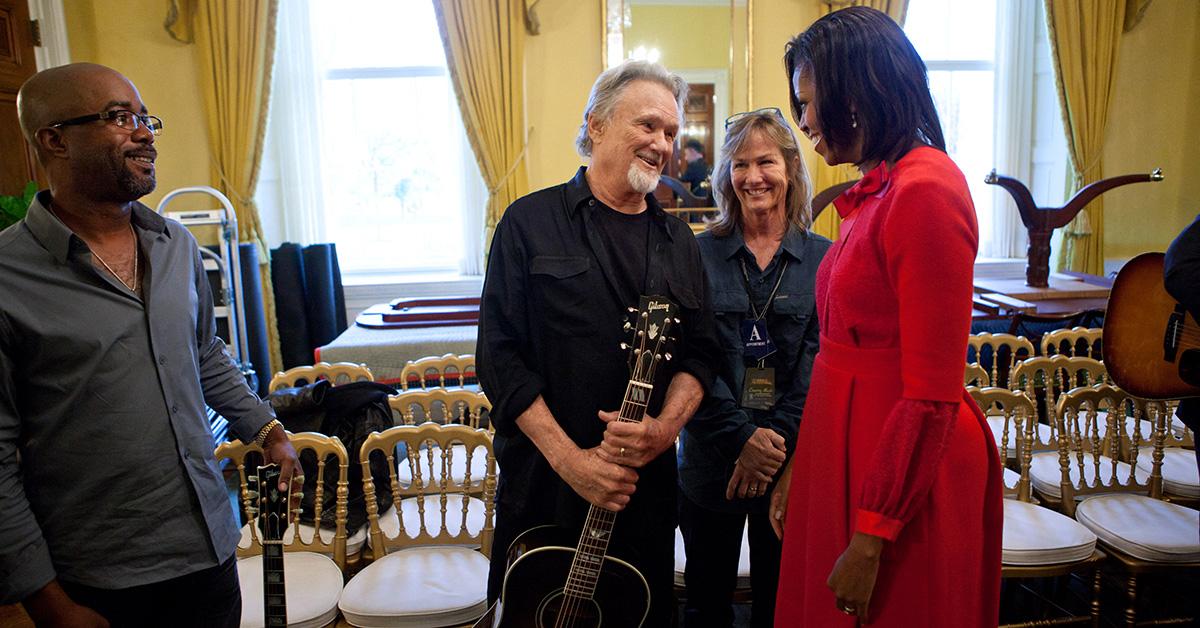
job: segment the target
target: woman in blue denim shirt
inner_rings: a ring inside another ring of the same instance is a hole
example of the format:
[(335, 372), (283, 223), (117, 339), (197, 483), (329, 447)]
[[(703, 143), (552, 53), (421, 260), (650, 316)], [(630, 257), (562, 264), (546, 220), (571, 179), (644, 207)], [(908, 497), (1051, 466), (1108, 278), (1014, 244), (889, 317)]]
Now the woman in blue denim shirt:
[(680, 436), (679, 461), (681, 491), (680, 526), (687, 553), (684, 627), (732, 626), (732, 602), (744, 528), (749, 523), (753, 626), (772, 626), (781, 547), (769, 523), (767, 511), (769, 491), (793, 448), (819, 340), (814, 295), (816, 270), (831, 241), (810, 232), (810, 184), (795, 136), (777, 108), (733, 115), (726, 123), (726, 139), (712, 177), (720, 217), (698, 239), (725, 359), (710, 393)]

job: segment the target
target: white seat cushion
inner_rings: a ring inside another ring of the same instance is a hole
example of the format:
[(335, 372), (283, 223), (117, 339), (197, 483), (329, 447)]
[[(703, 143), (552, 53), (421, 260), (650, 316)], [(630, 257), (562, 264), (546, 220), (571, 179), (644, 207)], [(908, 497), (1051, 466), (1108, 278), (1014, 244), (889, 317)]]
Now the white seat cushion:
[(1167, 563), (1200, 561), (1200, 511), (1141, 495), (1129, 494), (1112, 494), (1091, 497), (1082, 501), (1076, 509), (1076, 519), (1090, 529), (1106, 544), (1126, 554), (1142, 560)]
[[(748, 526), (744, 526), (743, 530), (742, 541), (739, 558), (736, 588), (747, 589), (751, 587), (750, 572), (750, 559), (748, 535)], [(675, 551), (674, 584), (678, 587), (685, 587), (686, 549), (680, 528), (675, 529)]]
[[(1003, 482), (1006, 490), (1010, 490), (1015, 491), (1020, 480), (1020, 474), (1008, 468), (1003, 468)], [(1008, 495), (1005, 497), (1014, 498), (1017, 496), (1015, 495)]]
[[(360, 552), (367, 540), (369, 526), (365, 524), (348, 536), (346, 555), (352, 556)], [(315, 527), (308, 524), (301, 523), (290, 525), (284, 535), (284, 545), (290, 544), (294, 540), (295, 531), (299, 528), (301, 541), (306, 542), (312, 542)], [(250, 524), (245, 524), (241, 530), (241, 538), (237, 546), (244, 549), (250, 547), (253, 542), (251, 535)], [(336, 532), (332, 529), (322, 527), (320, 532), (322, 541), (332, 543)]]
[(1015, 500), (1004, 500), (1002, 559), (1003, 564), (1026, 566), (1060, 564), (1081, 561), (1093, 555), (1097, 539), (1097, 535), (1075, 520), (1054, 511), (1032, 504)]
[[(429, 448), (423, 448), (418, 454), (421, 478), (427, 487), (434, 488), (440, 487), (442, 458), (440, 446)], [(461, 485), (465, 482), (467, 465), (467, 451), (463, 444), (451, 446), (450, 465), (450, 476), (453, 484)], [(482, 447), (477, 447), (471, 460), (471, 486), (481, 486), (487, 471), (486, 450)], [(413, 469), (407, 458), (397, 459), (397, 478), (402, 487), (411, 487), (413, 482)]]
[[(1164, 455), (1162, 467), (1163, 482), (1164, 490), (1170, 494), (1188, 497), (1200, 497), (1200, 471), (1197, 467), (1197, 461), (1194, 451), (1180, 448), (1164, 448)], [(1138, 469), (1148, 474), (1152, 471), (1152, 450), (1145, 450), (1139, 449), (1137, 463)]]
[(452, 626), (467, 623), (481, 616), (487, 609), (486, 590), (489, 566), (489, 560), (476, 550), (458, 546), (425, 546), (396, 551), (373, 562), (351, 579), (344, 589), (338, 606), (350, 625), (368, 628)]
[[(458, 494), (446, 495), (446, 506), (445, 525), (443, 526), (440, 495), (432, 495), (424, 497), (424, 520), (427, 533), (435, 535), (444, 527), (449, 534), (457, 535), (461, 529), (463, 496)], [(408, 537), (415, 538), (420, 532), (420, 498), (401, 499), (401, 507), (405, 531)], [(486, 503), (481, 499), (468, 496), (466, 522), (468, 534), (472, 536), (478, 535), (484, 526)], [(396, 538), (400, 531), (400, 520), (396, 515), (395, 505), (389, 505), (388, 509), (380, 514), (380, 528), (387, 538)], [(369, 537), (366, 545), (371, 546)]]
[[(288, 626), (294, 628), (317, 628), (330, 623), (336, 618), (343, 581), (342, 573), (331, 559), (323, 555), (309, 552), (286, 552), (284, 558)], [(238, 559), (237, 567), (242, 596), (242, 615), (240, 624), (242, 628), (263, 628), (265, 624), (264, 608), (263, 563), (261, 556)]]
[[(1030, 467), (1031, 484), (1035, 490), (1054, 499), (1061, 499), (1061, 473), (1058, 452), (1041, 452), (1033, 455)], [(1083, 478), (1089, 485), (1095, 482), (1096, 476), (1092, 453), (1083, 454)], [(1100, 456), (1100, 477), (1107, 482), (1110, 480), (1112, 459), (1106, 456)], [(1077, 454), (1071, 453), (1070, 458), (1070, 479), (1073, 484), (1079, 486), (1079, 471)], [(1117, 477), (1124, 483), (1132, 470), (1128, 463), (1116, 461)], [(1139, 483), (1146, 483), (1149, 478), (1149, 473), (1140, 469), (1136, 469), (1136, 478)]]

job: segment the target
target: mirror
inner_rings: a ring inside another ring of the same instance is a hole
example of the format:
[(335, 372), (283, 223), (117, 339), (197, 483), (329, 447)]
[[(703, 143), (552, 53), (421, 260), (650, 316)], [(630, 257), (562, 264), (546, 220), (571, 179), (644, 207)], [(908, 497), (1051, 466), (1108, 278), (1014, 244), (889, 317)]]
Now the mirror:
[[(751, 100), (751, 27), (753, 0), (602, 0), (604, 31), (602, 50), (606, 70), (630, 57), (659, 62), (688, 81), (690, 88), (684, 111), (684, 124), (679, 135), (673, 160), (664, 170), (665, 175), (681, 180), (688, 171), (688, 157), (696, 155), (684, 149), (692, 139), (703, 145), (703, 161), (710, 172), (724, 138), (724, 121), (731, 113), (749, 110)], [(677, 208), (690, 204), (677, 191), (672, 201)], [(712, 206), (706, 192), (698, 195), (709, 200), (703, 206)], [(664, 201), (672, 196), (670, 191), (659, 197)]]

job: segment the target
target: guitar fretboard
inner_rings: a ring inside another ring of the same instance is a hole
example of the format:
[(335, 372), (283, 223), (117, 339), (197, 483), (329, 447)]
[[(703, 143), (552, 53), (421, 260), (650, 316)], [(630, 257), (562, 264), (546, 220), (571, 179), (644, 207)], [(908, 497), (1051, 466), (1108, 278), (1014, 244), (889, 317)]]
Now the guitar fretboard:
[(277, 539), (263, 539), (263, 574), (265, 617), (267, 627), (285, 627), (287, 623), (286, 589), (284, 575), (284, 555), (282, 541)]
[[(603, 564), (617, 513), (607, 509), (592, 505), (589, 510), (564, 589), (564, 596), (578, 601), (592, 599)], [(640, 422), (644, 416), (653, 387), (649, 384), (630, 380), (619, 413), (618, 420), (625, 422)]]

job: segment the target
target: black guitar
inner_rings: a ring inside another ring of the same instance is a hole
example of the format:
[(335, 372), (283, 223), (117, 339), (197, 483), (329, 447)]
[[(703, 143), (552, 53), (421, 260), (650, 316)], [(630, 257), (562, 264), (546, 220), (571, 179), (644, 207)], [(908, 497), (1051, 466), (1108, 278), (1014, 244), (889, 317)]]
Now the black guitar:
[[(649, 611), (650, 590), (642, 574), (627, 562), (605, 555), (617, 513), (592, 505), (576, 542), (574, 534), (555, 526), (536, 527), (521, 534), (509, 548), (508, 565), (500, 600), (475, 624), (475, 628), (561, 628), (640, 627)], [(650, 398), (655, 372), (660, 362), (672, 357), (664, 350), (670, 330), (677, 322), (675, 305), (663, 297), (642, 297), (635, 324), (627, 324), (625, 328), (634, 332), (630, 356), (631, 376), (619, 413), (620, 421), (641, 422)]]
[(287, 614), (283, 538), (289, 524), (290, 482), (288, 491), (279, 491), (281, 469), (276, 463), (258, 467), (257, 475), (249, 477), (248, 482), (256, 485), (250, 495), (257, 504), (252, 510), (261, 534), (263, 550), (263, 579), (265, 627), (287, 627)]

